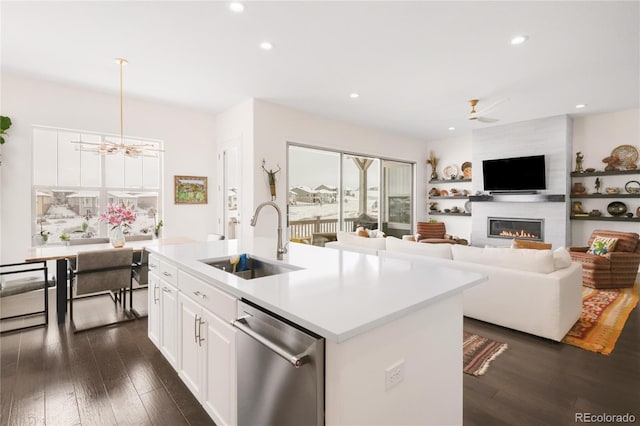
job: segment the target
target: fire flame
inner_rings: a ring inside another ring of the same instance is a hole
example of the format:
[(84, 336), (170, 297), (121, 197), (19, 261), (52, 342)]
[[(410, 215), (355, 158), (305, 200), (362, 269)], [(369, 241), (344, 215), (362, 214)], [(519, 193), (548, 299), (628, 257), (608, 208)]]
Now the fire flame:
[(500, 232), (499, 236), (510, 237), (530, 238), (531, 239), (539, 239), (539, 236), (536, 235), (522, 230), (514, 232), (504, 230)]

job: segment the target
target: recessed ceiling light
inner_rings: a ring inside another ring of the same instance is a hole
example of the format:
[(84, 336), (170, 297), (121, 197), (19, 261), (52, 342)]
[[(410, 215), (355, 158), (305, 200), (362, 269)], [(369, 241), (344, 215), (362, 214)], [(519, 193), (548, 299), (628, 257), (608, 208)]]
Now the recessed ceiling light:
[(273, 47), (272, 43), (271, 43), (267, 41), (264, 41), (260, 43), (260, 48), (262, 48), (264, 50), (271, 50)]
[(238, 2), (231, 2), (229, 5), (229, 9), (233, 12), (237, 13), (241, 13), (244, 11), (245, 7), (242, 3)]
[(514, 45), (518, 45), (522, 44), (528, 40), (528, 36), (524, 35), (519, 35), (511, 39), (511, 44)]
[(586, 104), (577, 104), (575, 107), (578, 109), (585, 108), (586, 106)]
[(447, 129), (451, 131), (455, 130), (455, 127), (450, 127)]
[(360, 95), (358, 93), (354, 92), (349, 94), (349, 97), (353, 99), (359, 98)]

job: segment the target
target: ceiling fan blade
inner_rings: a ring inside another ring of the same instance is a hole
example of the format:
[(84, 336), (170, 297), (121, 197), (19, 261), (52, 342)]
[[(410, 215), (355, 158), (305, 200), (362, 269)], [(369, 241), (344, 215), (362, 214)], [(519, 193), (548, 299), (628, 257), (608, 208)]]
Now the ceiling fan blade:
[(510, 101), (511, 100), (507, 97), (503, 98), (502, 98), (483, 108), (481, 107), (475, 111), (478, 116), (483, 116), (497, 109), (497, 108)]
[(479, 116), (481, 117), (477, 117), (477, 121), (484, 123), (493, 123), (499, 121), (499, 119), (485, 117)]

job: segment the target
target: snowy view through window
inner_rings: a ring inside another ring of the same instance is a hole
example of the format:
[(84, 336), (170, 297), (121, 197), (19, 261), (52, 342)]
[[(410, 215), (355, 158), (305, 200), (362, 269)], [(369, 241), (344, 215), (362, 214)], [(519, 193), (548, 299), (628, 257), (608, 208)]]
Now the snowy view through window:
[[(108, 203), (132, 206), (136, 215), (136, 221), (124, 232), (130, 235), (153, 234), (161, 218), (159, 207), (161, 203), (161, 154), (128, 156), (121, 153), (103, 155), (94, 150), (81, 149), (77, 141), (98, 146), (106, 136), (94, 133), (35, 127), (33, 134), (34, 158), (32, 225), (33, 245), (62, 243), (61, 235), (67, 234), (70, 239), (108, 237), (108, 225), (99, 221), (100, 214), (105, 211)], [(159, 141), (125, 139), (128, 144), (162, 146)]]
[[(313, 234), (332, 232), (339, 230), (353, 231), (354, 220), (364, 213), (368, 216), (368, 222), (378, 224), (379, 190), (379, 160), (347, 155), (343, 155), (342, 179), (343, 185), (340, 191), (340, 153), (294, 146), (289, 147), (289, 220), (292, 240), (310, 240)], [(344, 222), (338, 226), (341, 208)], [(363, 197), (363, 189), (366, 184), (366, 189)]]

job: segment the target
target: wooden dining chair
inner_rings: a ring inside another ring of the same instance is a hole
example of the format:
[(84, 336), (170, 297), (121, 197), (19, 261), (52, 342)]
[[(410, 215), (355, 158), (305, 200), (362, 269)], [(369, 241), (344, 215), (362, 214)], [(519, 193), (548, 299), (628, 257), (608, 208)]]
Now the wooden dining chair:
[[(126, 291), (121, 291), (130, 287), (132, 270), (133, 254), (133, 248), (122, 248), (78, 252), (75, 270), (70, 268), (69, 273), (70, 280), (69, 293), (69, 310), (72, 328), (74, 332), (83, 331), (115, 324), (136, 319), (126, 312)], [(124, 295), (121, 299), (115, 298), (114, 303), (117, 317), (119, 312), (118, 305), (121, 305), (121, 318), (108, 322), (81, 328), (77, 327), (74, 318), (74, 301), (83, 297), (98, 296), (107, 292), (117, 292)]]

